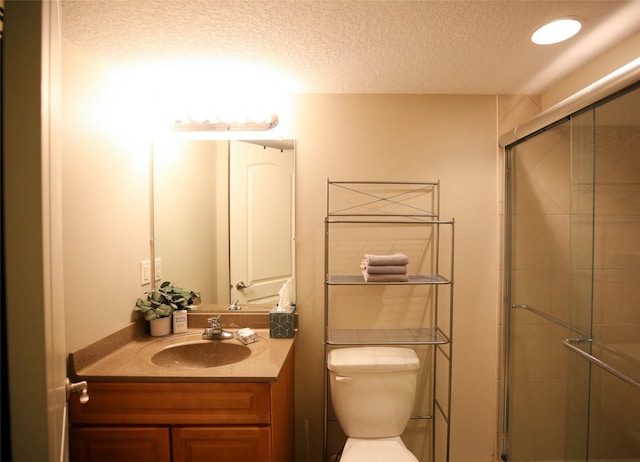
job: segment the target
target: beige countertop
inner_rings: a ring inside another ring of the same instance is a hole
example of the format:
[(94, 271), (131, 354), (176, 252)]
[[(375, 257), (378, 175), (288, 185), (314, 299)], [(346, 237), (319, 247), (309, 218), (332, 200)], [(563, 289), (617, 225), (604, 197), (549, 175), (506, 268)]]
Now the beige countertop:
[(186, 333), (169, 335), (161, 337), (153, 337), (148, 334), (146, 322), (136, 322), (113, 334), (80, 350), (69, 354), (69, 375), (73, 381), (83, 380), (92, 381), (123, 381), (138, 382), (142, 381), (187, 382), (267, 382), (276, 380), (287, 357), (293, 348), (295, 338), (269, 338), (269, 329), (250, 326), (258, 336), (257, 342), (246, 345), (250, 352), (249, 356), (235, 363), (206, 367), (163, 366), (152, 362), (153, 355), (166, 348), (184, 343), (219, 342), (243, 345), (235, 336), (236, 327), (222, 326), (235, 334), (232, 340), (202, 340), (203, 329), (190, 314), (189, 328)]

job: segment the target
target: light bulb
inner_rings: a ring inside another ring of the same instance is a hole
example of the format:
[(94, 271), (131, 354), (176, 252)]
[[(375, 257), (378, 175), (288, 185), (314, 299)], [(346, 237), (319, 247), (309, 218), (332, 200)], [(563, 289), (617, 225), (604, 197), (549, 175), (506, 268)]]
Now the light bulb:
[(534, 32), (531, 37), (532, 42), (539, 45), (546, 45), (558, 43), (566, 40), (572, 37), (578, 33), (582, 26), (578, 20), (566, 18), (553, 21), (541, 27)]

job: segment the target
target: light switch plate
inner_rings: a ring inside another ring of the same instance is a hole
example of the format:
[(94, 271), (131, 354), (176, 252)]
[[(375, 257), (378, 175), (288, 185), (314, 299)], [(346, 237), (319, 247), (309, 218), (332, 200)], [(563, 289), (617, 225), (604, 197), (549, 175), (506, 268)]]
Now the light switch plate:
[(140, 262), (140, 282), (141, 286), (147, 285), (151, 283), (151, 271), (150, 262), (149, 260), (145, 260)]
[(155, 275), (155, 281), (160, 281), (162, 278), (161, 274), (162, 272), (162, 262), (161, 258), (156, 258), (155, 261), (155, 272), (154, 277)]

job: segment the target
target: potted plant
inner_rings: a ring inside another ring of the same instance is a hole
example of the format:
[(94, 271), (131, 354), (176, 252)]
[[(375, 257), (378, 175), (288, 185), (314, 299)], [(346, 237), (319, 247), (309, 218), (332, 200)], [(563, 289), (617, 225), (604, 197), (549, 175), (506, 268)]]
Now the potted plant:
[(172, 285), (169, 281), (163, 281), (159, 287), (148, 292), (146, 298), (139, 298), (136, 302), (136, 311), (140, 311), (146, 321), (150, 321), (151, 335), (156, 336), (166, 335), (171, 331), (171, 316), (175, 310), (184, 309), (193, 303), (193, 299), (199, 298), (199, 293)]

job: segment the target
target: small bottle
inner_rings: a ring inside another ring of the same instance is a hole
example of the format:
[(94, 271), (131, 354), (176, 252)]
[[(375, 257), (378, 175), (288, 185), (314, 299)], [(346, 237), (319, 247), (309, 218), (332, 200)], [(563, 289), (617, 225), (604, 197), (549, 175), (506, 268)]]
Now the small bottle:
[(173, 332), (174, 334), (187, 332), (187, 310), (177, 310), (173, 312)]

